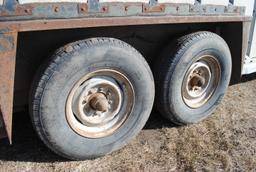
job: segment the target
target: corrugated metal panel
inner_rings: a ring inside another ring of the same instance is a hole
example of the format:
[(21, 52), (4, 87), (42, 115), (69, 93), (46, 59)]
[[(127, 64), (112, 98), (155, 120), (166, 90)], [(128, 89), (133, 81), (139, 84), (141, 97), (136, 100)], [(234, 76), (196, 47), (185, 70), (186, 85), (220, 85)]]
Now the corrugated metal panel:
[(229, 4), (229, 0), (200, 0), (201, 2), (201, 4), (206, 5), (206, 4), (213, 5), (222, 5), (227, 6)]

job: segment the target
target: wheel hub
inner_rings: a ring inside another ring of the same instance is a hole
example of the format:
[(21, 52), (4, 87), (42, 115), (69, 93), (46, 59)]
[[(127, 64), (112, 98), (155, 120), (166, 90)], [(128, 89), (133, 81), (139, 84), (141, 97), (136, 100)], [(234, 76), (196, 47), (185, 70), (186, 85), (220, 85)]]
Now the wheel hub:
[(85, 82), (77, 89), (73, 98), (73, 106), (72, 106), (74, 114), (83, 124), (91, 126), (96, 125), (100, 125), (108, 121), (112, 120), (119, 111), (122, 103), (122, 90), (118, 85), (115, 80), (109, 77), (93, 77)]
[(198, 108), (204, 105), (210, 98), (216, 89), (218, 85), (220, 78), (220, 66), (217, 60), (212, 56), (203, 56), (199, 58), (198, 59), (198, 60), (192, 64), (186, 73), (185, 77), (182, 84), (182, 94), (184, 102), (191, 108)]
[(199, 62), (201, 61), (194, 63), (190, 68), (189, 72), (189, 76), (187, 82), (186, 90), (188, 95), (192, 97), (198, 97), (202, 95), (206, 90), (209, 85), (209, 82), (211, 78), (211, 72), (209, 67), (203, 62)]
[(104, 95), (106, 94), (100, 93), (96, 93), (91, 96), (93, 98), (90, 98), (90, 102), (89, 103), (91, 108), (95, 110), (95, 111), (99, 111), (104, 113), (105, 112), (108, 110), (109, 106), (110, 105), (106, 96)]
[(95, 138), (102, 137), (107, 135), (116, 130), (125, 120), (131, 111), (133, 106), (134, 100), (134, 92), (132, 87), (128, 79), (122, 74), (116, 71), (112, 70), (100, 70), (91, 73), (81, 78), (71, 91), (68, 98), (66, 108), (66, 114), (68, 122), (73, 129), (79, 134), (86, 137)]

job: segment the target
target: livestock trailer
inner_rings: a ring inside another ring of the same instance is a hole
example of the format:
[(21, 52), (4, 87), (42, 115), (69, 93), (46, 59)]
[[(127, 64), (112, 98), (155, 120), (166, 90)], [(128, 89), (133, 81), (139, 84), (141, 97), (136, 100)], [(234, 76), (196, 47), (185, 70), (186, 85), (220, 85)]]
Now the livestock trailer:
[(0, 137), (8, 137), (12, 143), (12, 115), (14, 111), (19, 111), (28, 105), (33, 126), (41, 139), (51, 150), (64, 157), (71, 159), (86, 159), (101, 156), (121, 148), (137, 135), (148, 120), (153, 104), (165, 118), (179, 125), (196, 123), (208, 117), (215, 109), (220, 102), (229, 84), (240, 82), (241, 75), (256, 72), (255, 4), (253, 0), (0, 0)]

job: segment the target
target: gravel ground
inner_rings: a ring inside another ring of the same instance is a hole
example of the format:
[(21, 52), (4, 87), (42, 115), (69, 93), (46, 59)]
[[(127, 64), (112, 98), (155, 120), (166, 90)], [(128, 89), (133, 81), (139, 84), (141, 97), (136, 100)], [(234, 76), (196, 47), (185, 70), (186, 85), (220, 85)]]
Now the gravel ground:
[(162, 118), (159, 113), (153, 111), (147, 124), (138, 137), (127, 146), (121, 150), (100, 158), (94, 160), (80, 161), (69, 161), (54, 154), (45, 147), (37, 137), (33, 130), (26, 112), (15, 114), (14, 119), (14, 134), (13, 145), (9, 146), (7, 140), (0, 140), (0, 171), (85, 171), (150, 171), (154, 172), (161, 171), (256, 171), (256, 76), (253, 80), (230, 87), (224, 99), (219, 107), (210, 118), (198, 124), (180, 127), (176, 126)]

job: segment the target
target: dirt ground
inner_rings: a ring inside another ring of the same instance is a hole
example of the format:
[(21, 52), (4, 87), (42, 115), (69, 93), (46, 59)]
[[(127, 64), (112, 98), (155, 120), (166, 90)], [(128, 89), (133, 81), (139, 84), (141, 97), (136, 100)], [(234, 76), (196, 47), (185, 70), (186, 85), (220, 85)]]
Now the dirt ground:
[(256, 77), (254, 76), (253, 80), (230, 87), (222, 103), (212, 116), (208, 119), (198, 124), (180, 127), (176, 126), (162, 118), (159, 113), (153, 111), (147, 124), (138, 137), (127, 146), (119, 151), (95, 160), (79, 161), (69, 161), (54, 154), (45, 147), (37, 137), (33, 130), (26, 112), (15, 114), (14, 119), (14, 134), (13, 145), (9, 146), (7, 140), (0, 140), (0, 171), (85, 171), (150, 171), (154, 172), (161, 171), (256, 171)]

